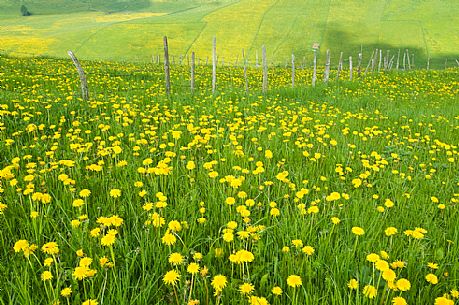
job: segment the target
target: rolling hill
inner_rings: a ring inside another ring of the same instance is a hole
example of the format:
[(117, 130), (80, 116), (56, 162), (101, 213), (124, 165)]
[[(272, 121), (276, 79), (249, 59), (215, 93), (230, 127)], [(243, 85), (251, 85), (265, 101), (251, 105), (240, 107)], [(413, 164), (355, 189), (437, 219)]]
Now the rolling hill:
[[(390, 50), (394, 54), (400, 49), (408, 49), (414, 54), (417, 66), (425, 66), (426, 57), (431, 57), (433, 66), (443, 66), (448, 57), (452, 66), (459, 51), (459, 33), (452, 25), (459, 24), (459, 2), (452, 0), (364, 0), (251, 0), (229, 1), (152, 1), (50, 0), (15, 1), (9, 0), (0, 0), (0, 52), (16, 55), (41, 55), (65, 58), (67, 49), (73, 49), (81, 59), (93, 59), (147, 62), (162, 51), (162, 36), (168, 35), (171, 51), (178, 60), (179, 56), (195, 51), (198, 57), (203, 60), (210, 55), (212, 36), (217, 36), (219, 57), (226, 62), (232, 62), (241, 57), (243, 48), (253, 63), (262, 46), (266, 44), (268, 57), (271, 62), (285, 63), (293, 50), (297, 58), (309, 63), (312, 56), (311, 46), (315, 41), (321, 44), (321, 59), (327, 47), (332, 50), (332, 60), (337, 61), (338, 53), (343, 50), (346, 58), (350, 55), (356, 56), (362, 47), (365, 61), (374, 49)], [(20, 15), (20, 7), (24, 4), (33, 15), (26, 17)]]

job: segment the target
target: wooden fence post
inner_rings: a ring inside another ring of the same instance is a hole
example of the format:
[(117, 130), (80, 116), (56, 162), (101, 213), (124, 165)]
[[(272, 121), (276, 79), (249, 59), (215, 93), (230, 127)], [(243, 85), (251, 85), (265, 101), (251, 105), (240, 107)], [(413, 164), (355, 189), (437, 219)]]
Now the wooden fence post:
[(406, 50), (406, 56), (408, 63), (408, 70), (411, 70), (411, 65), (410, 54), (410, 50), (409, 52), (407, 48)]
[(390, 56), (390, 50), (387, 50), (386, 53), (386, 55), (384, 63), (384, 70), (388, 70), (389, 64), (390, 60), (389, 62)]
[(191, 91), (194, 92), (195, 86), (195, 54), (193, 51), (191, 54), (191, 79), (190, 81)]
[(263, 44), (262, 51), (262, 57), (263, 73), (263, 77), (262, 90), (265, 94), (268, 88), (268, 71), (266, 53), (266, 48)]
[(313, 67), (312, 85), (314, 87), (315, 87), (317, 78), (317, 50), (315, 49), (312, 51), (314, 52)]
[(329, 79), (330, 69), (330, 51), (331, 50), (327, 49), (326, 54), (326, 60), (324, 76), (324, 83), (328, 83)]
[(337, 74), (336, 80), (338, 81), (340, 76), (341, 71), (343, 68), (343, 52), (341, 52), (340, 55), (339, 61), (338, 65)]
[(349, 67), (350, 71), (349, 78), (351, 82), (353, 79), (353, 67), (352, 56), (349, 56)]
[(360, 79), (361, 75), (361, 66), (363, 58), (363, 54), (361, 51), (358, 55), (358, 76)]
[(374, 60), (374, 55), (375, 51), (373, 51), (373, 53), (371, 55), (370, 61), (369, 61), (367, 66), (364, 72), (364, 77), (366, 77), (368, 71), (371, 65), (373, 64)]
[(396, 55), (393, 55), (389, 62), (388, 66), (388, 70), (391, 70), (392, 68), (395, 56)]
[(292, 54), (292, 88), (296, 87), (295, 86), (295, 57), (293, 53)]
[(71, 58), (77, 70), (79, 75), (81, 88), (82, 92), (82, 97), (84, 101), (88, 101), (89, 99), (89, 94), (87, 80), (83, 69), (82, 69), (81, 65), (76, 57), (73, 52), (69, 50), (68, 54)]
[(213, 37), (213, 41), (212, 56), (213, 69), (212, 70), (212, 94), (215, 94), (216, 86), (216, 66), (217, 62), (216, 49), (216, 37)]
[(382, 60), (382, 49), (380, 49), (379, 52), (379, 57), (378, 70), (378, 74), (381, 70)]
[(171, 86), (170, 83), (170, 67), (169, 56), (168, 43), (167, 36), (164, 36), (163, 40), (164, 48), (164, 62), (165, 80), (166, 92), (168, 96), (170, 93)]

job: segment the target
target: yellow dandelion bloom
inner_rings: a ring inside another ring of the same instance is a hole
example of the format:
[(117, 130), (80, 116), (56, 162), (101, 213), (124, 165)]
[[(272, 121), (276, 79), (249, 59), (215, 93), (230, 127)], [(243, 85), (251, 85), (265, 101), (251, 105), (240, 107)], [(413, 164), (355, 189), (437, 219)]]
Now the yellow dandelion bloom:
[(42, 282), (43, 281), (47, 281), (52, 279), (53, 277), (52, 273), (49, 271), (44, 271), (41, 275)]
[(245, 295), (250, 294), (254, 291), (255, 288), (253, 284), (249, 283), (243, 283), (243, 284), (239, 286), (239, 290), (241, 294)]
[(164, 275), (163, 280), (165, 284), (175, 286), (177, 283), (180, 277), (180, 275), (176, 270), (173, 270), (169, 271)]
[(300, 276), (296, 275), (289, 275), (287, 279), (287, 285), (294, 288), (298, 287), (302, 285), (302, 280)]
[(351, 281), (350, 279), (347, 285), (349, 289), (353, 290), (357, 290), (359, 286), (359, 282), (355, 279), (351, 279)]
[(365, 233), (364, 229), (363, 229), (360, 227), (352, 227), (351, 232), (356, 235), (359, 236), (363, 235)]
[(63, 289), (62, 289), (60, 293), (61, 296), (64, 297), (69, 297), (71, 295), (72, 291), (71, 287), (67, 287)]
[(398, 290), (402, 291), (406, 291), (410, 290), (411, 286), (411, 284), (407, 279), (403, 278), (402, 278), (398, 280), (397, 279), (396, 285)]
[(214, 276), (211, 282), (212, 287), (214, 288), (215, 292), (216, 295), (220, 293), (226, 286), (227, 284), (227, 280), (226, 276), (220, 274), (215, 276)]
[(377, 290), (374, 286), (370, 285), (366, 285), (363, 290), (363, 295), (371, 299), (375, 298), (377, 294)]

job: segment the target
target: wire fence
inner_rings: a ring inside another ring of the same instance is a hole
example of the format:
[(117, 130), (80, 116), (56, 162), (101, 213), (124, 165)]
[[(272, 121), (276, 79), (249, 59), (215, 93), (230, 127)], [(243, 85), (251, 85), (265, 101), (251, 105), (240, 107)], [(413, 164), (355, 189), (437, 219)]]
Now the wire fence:
[[(97, 94), (110, 91), (112, 89), (101, 86), (101, 82), (109, 82), (111, 86), (132, 91), (149, 90), (149, 92), (164, 93), (164, 61), (161, 55), (155, 55), (149, 63), (117, 62), (82, 60), (81, 62), (88, 80), (89, 88), (92, 94)], [(25, 57), (10, 57), (4, 50), (0, 49), (0, 90), (4, 89), (2, 83), (6, 77), (20, 79), (22, 83), (31, 85), (38, 84), (42, 86), (53, 84), (63, 79), (77, 88), (79, 82), (75, 68), (70, 59), (62, 58), (48, 57), (25, 52), (18, 52)], [(223, 80), (216, 86), (220, 89), (261, 91), (262, 87), (263, 72), (260, 59), (251, 63), (245, 60), (237, 60), (233, 63), (225, 62), (217, 58), (217, 80)], [(270, 81), (270, 88), (279, 88), (297, 86), (310, 86), (313, 79), (313, 64), (296, 64), (292, 60), (284, 65), (269, 65), (268, 77)], [(189, 57), (185, 55), (171, 55), (172, 85), (173, 92), (188, 92), (192, 90), (190, 85), (191, 79), (190, 72), (191, 62)], [(360, 65), (354, 67), (354, 80), (363, 79), (368, 74), (372, 76), (384, 72), (395, 70), (388, 68), (389, 57), (378, 56), (374, 51), (367, 64), (361, 60)], [(211, 90), (212, 68), (209, 59), (195, 57), (195, 85), (194, 90), (202, 90), (207, 91)], [(349, 79), (352, 73), (350, 63), (343, 58), (337, 65), (331, 64), (331, 72), (336, 74), (329, 81)], [(317, 70), (317, 77), (320, 79), (326, 70), (324, 66), (319, 66)], [(249, 72), (248, 80), (245, 74), (245, 68)], [(404, 69), (400, 68), (399, 71), (407, 71), (406, 64)], [(10, 86), (9, 90), (21, 90)], [(15, 64), (7, 64), (13, 60)]]

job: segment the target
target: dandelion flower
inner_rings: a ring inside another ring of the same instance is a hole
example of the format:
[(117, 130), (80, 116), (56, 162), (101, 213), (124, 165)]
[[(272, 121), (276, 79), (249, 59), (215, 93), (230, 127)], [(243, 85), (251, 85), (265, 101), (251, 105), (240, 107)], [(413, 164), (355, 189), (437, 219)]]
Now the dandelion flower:
[(445, 297), (439, 297), (435, 299), (435, 301), (434, 305), (454, 305), (454, 301), (449, 299)]
[(315, 251), (315, 249), (311, 246), (306, 246), (302, 248), (302, 252), (308, 255), (309, 256), (313, 255)]
[(282, 287), (276, 286), (274, 287), (273, 287), (271, 291), (274, 295), (278, 296), (282, 295), (283, 292), (281, 288)]
[(408, 305), (408, 304), (404, 298), (399, 296), (400, 297), (394, 297), (392, 300), (392, 304), (395, 305)]
[(52, 273), (49, 271), (44, 271), (41, 275), (42, 282), (43, 281), (47, 281), (52, 279), (53, 277)]
[(215, 295), (219, 294), (226, 286), (227, 284), (227, 280), (226, 276), (219, 274), (221, 275), (218, 275), (214, 276), (211, 282), (211, 284), (215, 291)]
[(398, 280), (397, 280), (396, 284), (397, 288), (401, 291), (406, 291), (410, 290), (411, 286), (411, 284), (407, 279), (403, 278), (402, 278)]
[(102, 246), (106, 246), (110, 247), (111, 246), (115, 243), (116, 237), (116, 235), (114, 234), (107, 233), (106, 235), (101, 238), (101, 244)]
[(425, 276), (426, 281), (433, 285), (437, 284), (438, 283), (438, 279), (437, 276), (431, 273), (430, 273)]
[(368, 262), (374, 263), (378, 261), (379, 259), (380, 261), (380, 257), (379, 255), (374, 253), (369, 253), (371, 254), (368, 254), (366, 258)]
[(366, 285), (363, 290), (363, 294), (367, 297), (371, 299), (375, 298), (377, 294), (377, 290), (374, 286), (370, 285)]
[(171, 254), (170, 255), (168, 261), (173, 265), (178, 265), (182, 264), (182, 263), (184, 259), (182, 255), (179, 253), (175, 252)]
[(193, 262), (191, 263), (187, 266), (187, 272), (191, 274), (195, 274), (199, 272), (200, 268), (199, 264)]
[(167, 245), (168, 246), (174, 245), (176, 242), (176, 237), (172, 234), (170, 232), (166, 232), (162, 238), (162, 243)]
[(385, 234), (387, 236), (391, 236), (397, 234), (398, 231), (397, 228), (393, 227), (388, 227), (387, 229), (386, 227)]
[(349, 289), (353, 290), (357, 290), (359, 286), (359, 282), (355, 279), (351, 279), (351, 281), (350, 279), (347, 285)]
[(119, 189), (111, 189), (109, 193), (110, 196), (114, 198), (117, 198), (121, 196), (121, 190)]
[(288, 275), (287, 282), (288, 286), (295, 288), (301, 286), (302, 284), (302, 280), (300, 276), (296, 275), (290, 275), (289, 277)]
[(59, 252), (58, 244), (55, 242), (51, 242), (44, 244), (42, 247), (42, 251), (47, 254), (52, 255), (58, 254)]
[(356, 235), (359, 236), (363, 235), (366, 232), (360, 227), (352, 227), (351, 232)]
[(254, 290), (255, 289), (253, 284), (249, 283), (245, 283), (239, 286), (239, 291), (242, 293), (240, 294), (248, 295), (246, 294), (251, 294)]
[(163, 280), (165, 284), (174, 286), (176, 285), (178, 280), (179, 280), (180, 275), (176, 270), (172, 270), (170, 271), (169, 271), (164, 275)]
[(65, 287), (67, 288), (62, 289), (60, 293), (61, 296), (64, 297), (69, 297), (71, 295), (72, 291), (73, 290), (69, 287)]

